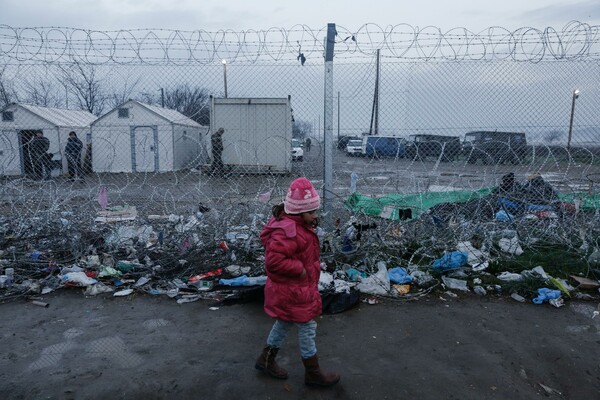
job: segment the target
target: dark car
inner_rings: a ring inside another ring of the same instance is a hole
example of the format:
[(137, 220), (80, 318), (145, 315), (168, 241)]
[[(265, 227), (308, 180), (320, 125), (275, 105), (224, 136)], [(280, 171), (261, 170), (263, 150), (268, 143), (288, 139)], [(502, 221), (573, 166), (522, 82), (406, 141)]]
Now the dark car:
[(429, 157), (437, 159), (441, 156), (441, 160), (446, 161), (457, 160), (461, 152), (461, 147), (460, 137), (456, 136), (451, 136), (427, 134), (416, 134), (414, 135), (410, 135), (406, 146), (406, 157), (413, 159), (418, 159), (423, 160)]
[(501, 164), (507, 162), (517, 164), (524, 161), (527, 156), (528, 150), (525, 133), (517, 132), (477, 131), (473, 131), (465, 134), (465, 138), (462, 151), (468, 163), (473, 164), (480, 160), (485, 164)]

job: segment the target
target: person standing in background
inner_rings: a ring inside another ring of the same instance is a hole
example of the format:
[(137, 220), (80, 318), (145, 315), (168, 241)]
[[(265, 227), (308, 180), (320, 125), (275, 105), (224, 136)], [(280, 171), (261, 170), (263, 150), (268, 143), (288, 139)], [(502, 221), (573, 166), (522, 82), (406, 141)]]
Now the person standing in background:
[(70, 131), (69, 136), (65, 149), (65, 155), (67, 159), (68, 171), (69, 176), (69, 180), (74, 180), (78, 178), (83, 180), (83, 174), (81, 166), (81, 155), (83, 144), (74, 131)]
[(224, 165), (222, 159), (222, 153), (224, 148), (222, 138), (224, 132), (224, 128), (220, 127), (216, 132), (212, 134), (211, 138), (212, 156), (211, 175), (223, 176), (224, 172)]
[(35, 136), (31, 141), (29, 145), (30, 155), (32, 161), (35, 178), (40, 180), (45, 179), (50, 179), (51, 175), (51, 162), (52, 154), (49, 158), (48, 152), (50, 143), (49, 139), (45, 137), (42, 131), (38, 131)]

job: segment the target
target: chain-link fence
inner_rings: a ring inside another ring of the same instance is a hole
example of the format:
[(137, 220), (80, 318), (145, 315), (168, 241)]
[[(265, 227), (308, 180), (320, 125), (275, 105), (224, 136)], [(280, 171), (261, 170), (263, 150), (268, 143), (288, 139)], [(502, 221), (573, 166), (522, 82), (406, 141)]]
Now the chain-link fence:
[[(342, 249), (344, 228), (352, 216), (361, 222), (377, 221), (376, 242), (408, 256), (412, 260), (453, 247), (457, 242), (487, 230), (495, 232), (509, 226), (526, 244), (541, 241), (588, 254), (597, 244), (598, 167), (600, 122), (596, 111), (600, 97), (598, 27), (573, 22), (562, 30), (525, 28), (513, 31), (495, 27), (477, 34), (461, 28), (445, 32), (433, 28), (419, 29), (406, 25), (383, 28), (370, 24), (353, 31), (338, 26), (334, 40), (325, 41), (327, 31), (300, 27), (238, 32), (151, 30), (94, 31), (66, 28), (16, 28), (0, 25), (0, 164), (4, 246), (15, 260), (32, 260), (30, 254), (45, 253), (44, 262), (67, 263), (101, 252), (160, 266), (180, 277), (198, 272), (198, 261), (223, 241), (238, 245), (245, 255), (257, 248), (256, 233), (274, 205), (281, 201), (292, 178), (306, 176), (327, 193), (326, 235), (339, 235), (330, 250)], [(327, 67), (323, 53), (333, 46), (334, 61)], [(332, 177), (326, 175), (327, 159), (332, 161)], [(331, 149), (324, 145), (329, 134)]]

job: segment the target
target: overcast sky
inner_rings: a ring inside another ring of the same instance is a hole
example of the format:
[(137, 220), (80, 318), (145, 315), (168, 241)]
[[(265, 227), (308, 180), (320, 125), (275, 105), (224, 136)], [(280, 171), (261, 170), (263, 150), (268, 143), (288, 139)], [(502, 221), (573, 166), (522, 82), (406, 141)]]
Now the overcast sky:
[(600, 0), (505, 0), (501, 1), (463, 0), (429, 0), (409, 1), (395, 0), (347, 1), (335, 0), (171, 0), (2, 0), (0, 23), (14, 27), (55, 26), (103, 30), (145, 28), (158, 28), (188, 30), (200, 29), (210, 31), (222, 29), (241, 30), (276, 27), (289, 28), (299, 23), (315, 29), (324, 28), (328, 22), (333, 22), (351, 31), (357, 30), (364, 23), (374, 23), (384, 26), (405, 23), (422, 28), (431, 25), (445, 30), (456, 27), (464, 27), (476, 32), (491, 26), (500, 26), (510, 29), (529, 27), (543, 29), (549, 26), (559, 29), (573, 19), (594, 25), (600, 25)]

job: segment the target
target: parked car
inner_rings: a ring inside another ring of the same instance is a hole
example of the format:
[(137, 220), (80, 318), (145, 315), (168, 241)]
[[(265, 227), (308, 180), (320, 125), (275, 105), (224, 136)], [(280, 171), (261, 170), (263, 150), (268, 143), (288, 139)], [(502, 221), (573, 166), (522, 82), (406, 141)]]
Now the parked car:
[(405, 157), (405, 144), (406, 140), (400, 137), (372, 135), (374, 136), (368, 136), (363, 138), (362, 151), (363, 155), (371, 157), (392, 157), (401, 158)]
[(354, 140), (356, 139), (361, 140), (361, 138), (357, 136), (353, 136), (343, 135), (344, 136), (339, 136), (337, 144), (337, 148), (340, 150), (344, 150), (345, 152), (347, 144), (350, 140)]
[(362, 148), (363, 140), (359, 139), (350, 139), (346, 147), (346, 154), (349, 156), (360, 156), (364, 153), (362, 153)]
[(501, 164), (505, 162), (509, 162), (517, 164), (523, 161), (527, 156), (528, 150), (525, 133), (517, 132), (477, 131), (473, 131), (465, 134), (462, 151), (468, 163), (475, 164), (479, 159), (484, 164)]
[(437, 159), (441, 157), (441, 161), (450, 161), (458, 159), (461, 152), (461, 144), (460, 137), (456, 136), (451, 136), (427, 134), (416, 134), (414, 135), (410, 135), (406, 145), (406, 157), (413, 159), (418, 159), (423, 160), (429, 157)]
[(303, 147), (303, 143), (298, 139), (292, 139), (292, 160), (295, 161), (303, 161), (303, 152), (304, 154)]

